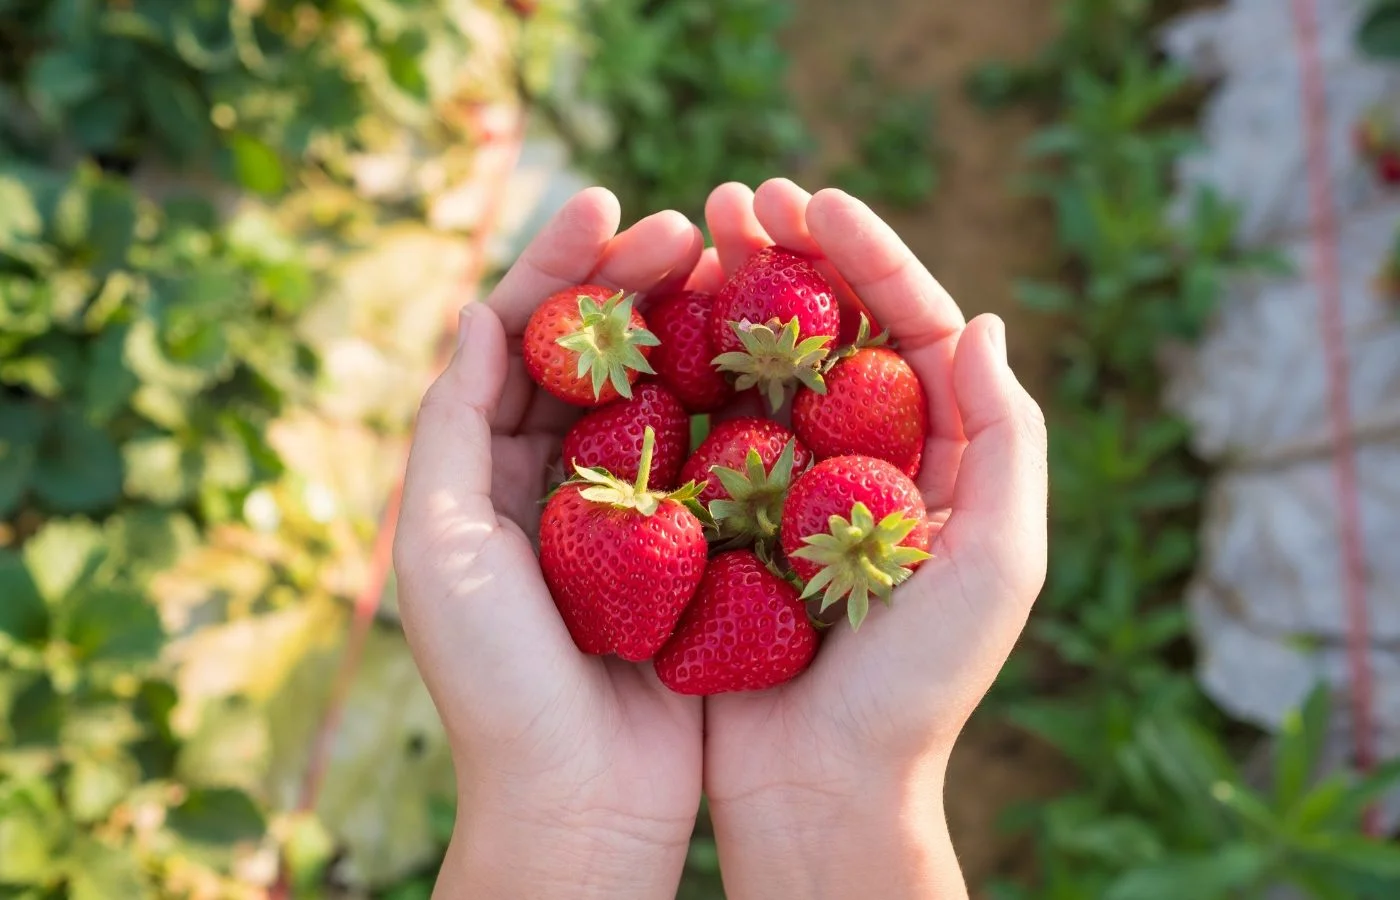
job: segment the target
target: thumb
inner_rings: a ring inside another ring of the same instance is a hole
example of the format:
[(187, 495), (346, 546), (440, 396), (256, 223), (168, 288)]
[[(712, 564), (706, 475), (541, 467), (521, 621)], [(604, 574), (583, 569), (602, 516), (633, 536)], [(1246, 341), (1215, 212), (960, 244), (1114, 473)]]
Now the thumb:
[(1012, 618), (1022, 618), (1044, 582), (1047, 548), (1047, 444), (1045, 423), (1041, 410), (1019, 382), (1007, 362), (1004, 325), (995, 315), (982, 315), (968, 325), (956, 348), (953, 370), (953, 387), (968, 443), (960, 460), (950, 517), (938, 538), (950, 559), (968, 563), (989, 584), (1011, 586)]
[(424, 511), (443, 502), (461, 505), (468, 497), (481, 500), (476, 516), (490, 515), (488, 498), (491, 486), (491, 421), (501, 397), (507, 373), (506, 336), (498, 314), (484, 304), (472, 303), (460, 313), (457, 347), (447, 366), (426, 392), (418, 413), (404, 487), (404, 509)]

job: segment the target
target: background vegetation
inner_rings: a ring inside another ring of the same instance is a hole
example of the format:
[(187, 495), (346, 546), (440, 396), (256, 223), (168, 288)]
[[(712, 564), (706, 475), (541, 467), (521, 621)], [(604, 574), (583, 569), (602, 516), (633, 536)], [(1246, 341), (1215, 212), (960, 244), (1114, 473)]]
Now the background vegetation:
[[(713, 183), (787, 173), (810, 159), (811, 141), (783, 86), (788, 62), (776, 35), (792, 4), (758, 0), (556, 3), (342, 0), (129, 0), (0, 0), (0, 747), (0, 898), (256, 897), (249, 883), (281, 880), (297, 896), (322, 897), (344, 881), (398, 900), (429, 896), (433, 857), (350, 878), (358, 844), (297, 807), (274, 773), (279, 731), (251, 715), (264, 701), (246, 684), (193, 698), (176, 670), (181, 643), (211, 624), (282, 621), (292, 612), (333, 631), (345, 628), (355, 580), (333, 575), (349, 544), (362, 557), (374, 527), (369, 515), (341, 535), (268, 434), (277, 419), (315, 407), (324, 384), (317, 301), (334, 294), (339, 263), (434, 211), (433, 199), (483, 139), (472, 110), (522, 94), (569, 143), (577, 163), (619, 191), (630, 215), (671, 205), (696, 216)], [(1315, 782), (1328, 698), (1317, 693), (1272, 750), (1265, 777), (1244, 776), (1241, 762), (1259, 739), (1214, 712), (1192, 682), (1179, 587), (1192, 566), (1204, 474), (1186, 451), (1184, 427), (1158, 411), (1154, 347), (1199, 334), (1231, 269), (1273, 264), (1235, 251), (1229, 204), (1202, 193), (1185, 223), (1167, 217), (1171, 161), (1191, 148), (1190, 83), (1149, 49), (1148, 30), (1170, 5), (1139, 0), (1061, 0), (1062, 34), (1029, 68), (993, 63), (973, 73), (968, 88), (989, 107), (1030, 103), (1045, 122), (1028, 147), (1026, 187), (1044, 199), (1055, 220), (1059, 278), (1024, 283), (1020, 295), (1061, 336), (1052, 404), (1053, 571), (1027, 641), (980, 715), (1006, 717), (1052, 743), (1075, 768), (1075, 789), (1006, 820), (1034, 838), (1036, 881), (995, 886), (998, 898), (1238, 898), (1286, 881), (1319, 898), (1393, 897), (1400, 882), (1400, 849), (1362, 835), (1359, 810), (1400, 773), (1394, 763), (1363, 780), (1339, 773)], [(863, 134), (856, 158), (829, 176), (885, 204), (917, 207), (939, 188), (935, 98), (889, 90), (854, 71), (851, 115)], [(256, 569), (235, 586), (200, 569), (210, 587), (191, 602), (167, 578), (191, 554), (224, 549)], [(413, 164), (441, 174), (442, 184), (368, 188), (360, 163), (408, 143)], [(429, 844), (444, 844), (452, 816), (427, 777), (413, 782), (406, 813)], [(701, 821), (682, 895), (719, 897), (715, 849)], [(404, 416), (364, 415), (372, 432), (402, 432)], [(431, 757), (432, 739), (410, 733), (406, 754)], [(488, 47), (464, 10), (496, 21)], [(371, 647), (394, 640), (391, 617), (377, 626)], [(507, 78), (479, 63), (505, 57)]]

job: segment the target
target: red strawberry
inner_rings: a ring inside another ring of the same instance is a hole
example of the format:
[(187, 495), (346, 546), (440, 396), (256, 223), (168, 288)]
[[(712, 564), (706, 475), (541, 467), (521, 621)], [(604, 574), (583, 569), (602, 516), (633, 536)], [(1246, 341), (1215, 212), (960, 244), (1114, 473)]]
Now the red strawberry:
[(695, 487), (670, 494), (649, 490), (647, 484), (654, 444), (653, 431), (646, 429), (639, 477), (632, 485), (582, 467), (577, 470), (577, 479), (564, 484), (549, 500), (542, 515), (540, 534), (540, 566), (560, 614), (580, 651), (596, 655), (614, 653), (628, 662), (650, 659), (668, 639), (703, 578), (708, 550), (703, 525), (687, 503), (694, 500)]
[(717, 352), (709, 335), (709, 318), (715, 302), (715, 295), (696, 291), (686, 291), (667, 296), (650, 304), (647, 310), (648, 324), (661, 343), (651, 353), (649, 361), (657, 371), (659, 378), (692, 413), (707, 413), (719, 409), (733, 397), (734, 390), (727, 380), (711, 363)]
[(820, 391), (822, 381), (818, 369), (840, 332), (840, 312), (834, 290), (807, 258), (780, 247), (768, 247), (754, 254), (729, 278), (718, 295), (710, 319), (710, 336), (718, 355), (713, 362), (722, 370), (737, 374), (736, 386), (740, 391), (757, 386), (774, 409), (781, 405), (787, 389), (798, 382)]
[(562, 455), (566, 467), (571, 471), (573, 466), (602, 468), (620, 480), (632, 482), (638, 477), (641, 453), (646, 427), (652, 428), (656, 436), (650, 481), (658, 488), (669, 490), (675, 487), (690, 441), (689, 418), (680, 402), (660, 384), (646, 383), (635, 386), (631, 399), (619, 399), (586, 415), (576, 423), (564, 438)]
[(633, 298), (613, 289), (589, 284), (561, 290), (548, 298), (535, 310), (528, 322), (523, 337), (523, 358), (530, 377), (548, 392), (569, 403), (586, 407), (597, 406), (619, 397), (631, 397), (631, 386), (642, 373), (655, 374), (646, 357), (658, 342), (641, 315), (633, 310)]
[(677, 693), (692, 695), (767, 689), (789, 681), (808, 667), (818, 648), (818, 637), (795, 587), (769, 570), (751, 550), (736, 550), (716, 556), (709, 564), (695, 600), (685, 612), (673, 636), (655, 658), (655, 670), (662, 683)]
[(1376, 172), (1382, 183), (1388, 186), (1394, 186), (1400, 184), (1400, 151), (1392, 149), (1386, 149), (1379, 154), (1376, 160)]
[(812, 454), (788, 429), (771, 420), (746, 417), (726, 421), (717, 425), (686, 462), (680, 476), (682, 480), (703, 485), (699, 498), (720, 524), (721, 534), (727, 537), (771, 538), (776, 535), (784, 501), (793, 473), (805, 470), (812, 460)]
[(793, 429), (820, 459), (846, 455), (870, 456), (890, 462), (911, 478), (917, 478), (928, 430), (927, 401), (920, 381), (906, 361), (890, 348), (871, 345), (867, 322), (862, 322), (855, 349), (836, 362), (825, 375), (825, 394), (800, 387), (792, 405)]
[(933, 531), (919, 490), (910, 478), (886, 461), (864, 456), (841, 456), (823, 460), (796, 480), (786, 501), (781, 528), (781, 545), (795, 573), (806, 583), (804, 598), (822, 593), (822, 611), (845, 597), (851, 626), (857, 629), (866, 616), (872, 594), (889, 603), (891, 594), (928, 556)]

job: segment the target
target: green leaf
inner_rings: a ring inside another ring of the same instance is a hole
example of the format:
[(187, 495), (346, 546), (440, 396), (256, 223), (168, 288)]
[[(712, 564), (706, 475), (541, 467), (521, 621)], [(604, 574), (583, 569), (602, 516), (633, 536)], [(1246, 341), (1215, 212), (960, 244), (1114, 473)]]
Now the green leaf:
[(174, 438), (162, 435), (152, 435), (127, 442), (122, 448), (123, 466), (125, 470), (124, 488), (128, 496), (150, 500), (163, 505), (176, 505), (188, 497), (193, 486), (197, 460), (187, 457), (182, 447)]
[(247, 794), (238, 790), (225, 788), (192, 789), (183, 802), (170, 810), (165, 824), (185, 841), (203, 849), (223, 849), (238, 843), (256, 841), (262, 837), (266, 824), (262, 813)]
[(282, 161), (274, 149), (254, 136), (240, 132), (232, 135), (229, 144), (233, 159), (235, 175), (239, 183), (249, 190), (260, 194), (272, 196), (282, 192), (286, 184), (286, 177)]
[(1131, 870), (1114, 881), (1103, 900), (1180, 900), (1188, 897), (1195, 900), (1225, 900), (1233, 891), (1254, 886), (1268, 867), (1269, 854), (1263, 849), (1250, 845), (1228, 845), (1212, 853), (1189, 856), (1180, 856)]
[(17, 783), (11, 781), (0, 793), (0, 883), (46, 885), (55, 877), (54, 864), (63, 831), (57, 800), (49, 786), (43, 782)]
[(94, 254), (91, 267), (96, 274), (105, 275), (126, 265), (129, 251), (134, 239), (137, 225), (136, 198), (127, 184), (110, 179), (104, 179), (93, 186), (89, 194), (89, 232), (87, 241)]
[(122, 466), (120, 453), (108, 435), (85, 421), (77, 411), (65, 408), (60, 411), (35, 469), (33, 486), (36, 493), (50, 510), (62, 513), (100, 510), (111, 505), (120, 497), (122, 485)]
[(8, 516), (18, 505), (28, 490), (37, 458), (44, 417), (39, 407), (32, 403), (2, 403), (0, 407), (0, 517)]
[(93, 61), (64, 50), (55, 50), (42, 55), (30, 64), (27, 74), (26, 87), (30, 101), (39, 112), (52, 121), (56, 121), (68, 108), (92, 96), (98, 88), (99, 84)]
[(1303, 795), (1308, 779), (1315, 773), (1327, 734), (1329, 707), (1329, 693), (1326, 684), (1319, 684), (1310, 692), (1301, 709), (1290, 712), (1284, 719), (1277, 742), (1274, 784), (1274, 798), (1277, 809), (1281, 811), (1291, 810)]
[(164, 641), (164, 631), (154, 606), (140, 593), (132, 589), (108, 587), (82, 590), (75, 595), (64, 622), (65, 635), (81, 658), (87, 662), (118, 662), (126, 665), (152, 661), (157, 658)]
[(64, 704), (47, 675), (41, 675), (32, 679), (13, 699), (10, 705), (8, 718), (11, 737), (16, 747), (50, 747), (58, 743), (64, 719)]
[(265, 714), (240, 695), (212, 701), (206, 705), (198, 728), (185, 742), (178, 755), (176, 776), (187, 784), (210, 787), (256, 788), (265, 776), (273, 752)]
[(21, 643), (39, 643), (46, 637), (48, 629), (48, 611), (38, 589), (19, 555), (8, 549), (0, 549), (0, 632)]
[(117, 754), (102, 760), (81, 755), (70, 764), (65, 787), (65, 797), (70, 811), (76, 821), (87, 823), (97, 821), (105, 817), (117, 803), (121, 801), (139, 781), (141, 773), (134, 760), (125, 754)]
[(153, 125), (166, 149), (178, 162), (187, 162), (196, 158), (209, 147), (212, 132), (207, 105), (196, 88), (186, 80), (182, 71), (168, 69), (162, 66), (143, 69), (137, 87), (145, 118)]
[(0, 174), (0, 253), (14, 253), (18, 247), (40, 237), (43, 230), (43, 221), (33, 195), (25, 183), (16, 178)]
[(119, 326), (105, 329), (90, 346), (82, 391), (85, 414), (88, 420), (97, 424), (105, 424), (125, 407), (138, 384), (136, 377), (126, 366), (124, 355), (127, 328)]
[(144, 900), (155, 896), (142, 870), (140, 860), (129, 851), (113, 847), (92, 838), (84, 837), (77, 841), (72, 852), (68, 873), (69, 900), (113, 900), (117, 899)]
[(101, 531), (92, 523), (82, 519), (52, 520), (26, 542), (23, 552), (27, 567), (42, 596), (52, 605), (66, 598), (81, 582), (91, 579), (105, 558), (106, 552)]
[(1393, 59), (1400, 58), (1400, 3), (1393, 0), (1381, 0), (1372, 5), (1362, 20), (1357, 37), (1360, 48), (1369, 55), (1384, 59)]

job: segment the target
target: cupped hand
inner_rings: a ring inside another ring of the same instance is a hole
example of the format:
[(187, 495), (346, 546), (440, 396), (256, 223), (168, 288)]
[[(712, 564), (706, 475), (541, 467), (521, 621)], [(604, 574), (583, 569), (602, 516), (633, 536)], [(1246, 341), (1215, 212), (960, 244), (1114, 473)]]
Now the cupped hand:
[[(534, 308), (554, 291), (585, 282), (639, 292), (679, 285), (689, 276), (704, 246), (699, 230), (676, 212), (658, 212), (617, 235), (618, 201), (607, 191), (591, 188), (574, 197), (539, 234), (486, 300), (463, 309), (455, 355), (421, 402), (404, 490), (394, 553), (404, 631), (453, 746), (462, 812), (439, 890), (446, 896), (587, 896), (591, 876), (603, 897), (660, 896), (678, 880), (701, 794), (701, 704), (666, 691), (649, 668), (584, 655), (576, 649), (550, 598), (533, 549), (548, 467), (557, 459), (560, 436), (579, 413), (535, 388), (523, 369), (518, 340)], [(493, 870), (517, 868), (509, 890), (488, 881)], [(529, 871), (552, 861), (563, 872)]]
[[(988, 314), (966, 323), (957, 305), (891, 229), (861, 202), (835, 189), (810, 195), (788, 180), (776, 179), (753, 191), (734, 183), (717, 188), (706, 207), (715, 246), (702, 257), (691, 286), (712, 289), (754, 250), (774, 243), (814, 256), (848, 303), (860, 303), (891, 336), (926, 388), (931, 426), (918, 483), (930, 513), (941, 525), (931, 548), (933, 556), (894, 594), (891, 608), (875, 607), (857, 633), (840, 621), (830, 628), (810, 670), (772, 692), (715, 696), (706, 701), (705, 786), (720, 839), (721, 860), (732, 897), (780, 895), (743, 890), (756, 878), (774, 885), (781, 876), (765, 868), (789, 841), (806, 840), (818, 857), (864, 841), (884, 842), (887, 850), (925, 828), (940, 829), (942, 774), (954, 740), (1009, 655), (1043, 582), (1046, 564), (1046, 436), (1042, 413), (1008, 368), (1003, 322)], [(859, 896), (927, 896), (931, 893), (880, 892), (879, 872), (870, 872)], [(948, 877), (949, 893), (961, 891), (954, 860), (947, 853)], [(877, 853), (864, 856), (877, 866), (891, 857)], [(805, 863), (814, 875), (824, 867), (810, 858)], [(767, 861), (746, 849), (763, 845)], [(818, 896), (791, 882), (787, 889)]]

